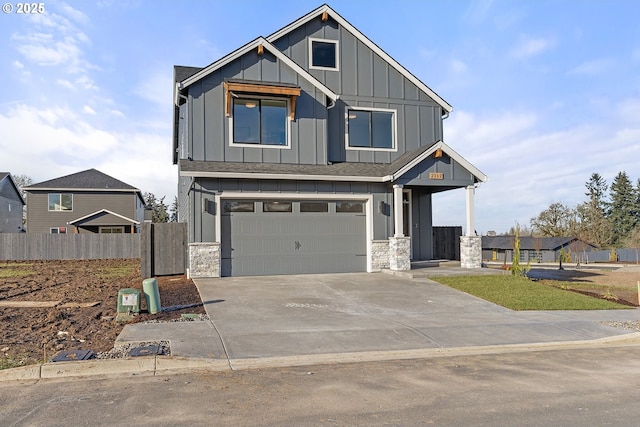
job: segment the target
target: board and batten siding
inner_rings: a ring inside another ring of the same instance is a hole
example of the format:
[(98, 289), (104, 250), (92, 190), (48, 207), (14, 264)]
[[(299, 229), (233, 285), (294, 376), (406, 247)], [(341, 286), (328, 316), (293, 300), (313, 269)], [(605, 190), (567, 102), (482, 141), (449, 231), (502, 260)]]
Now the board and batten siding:
[[(443, 111), (440, 105), (428, 96), (352, 34), (330, 19), (323, 24), (318, 17), (275, 41), (276, 46), (334, 92), (340, 94), (340, 100), (337, 107), (330, 110), (328, 129), (329, 161), (390, 163), (404, 153), (443, 139), (442, 118)], [(370, 107), (397, 110), (396, 151), (345, 150), (345, 120), (346, 110), (350, 107)], [(309, 38), (338, 40), (339, 64), (339, 71), (309, 69)]]
[(70, 227), (67, 223), (95, 212), (102, 209), (106, 209), (132, 219), (136, 218), (137, 196), (133, 193), (117, 193), (95, 192), (88, 191), (84, 192), (73, 192), (73, 211), (48, 211), (48, 193), (69, 193), (69, 191), (61, 190), (59, 191), (29, 191), (27, 195), (28, 204), (27, 213), (27, 233), (50, 233), (50, 227)]
[[(325, 95), (267, 51), (261, 56), (251, 52), (215, 72), (189, 87), (189, 111), (181, 111), (180, 120), (188, 123), (186, 128), (179, 123), (180, 144), (188, 143), (188, 148), (179, 147), (180, 158), (190, 157), (194, 160), (259, 163), (327, 164), (325, 141), (327, 109)], [(225, 97), (223, 81), (230, 78), (294, 84), (301, 87), (301, 93), (296, 102), (295, 119), (290, 122), (290, 146), (286, 148), (233, 146), (230, 142), (230, 122), (225, 112)]]

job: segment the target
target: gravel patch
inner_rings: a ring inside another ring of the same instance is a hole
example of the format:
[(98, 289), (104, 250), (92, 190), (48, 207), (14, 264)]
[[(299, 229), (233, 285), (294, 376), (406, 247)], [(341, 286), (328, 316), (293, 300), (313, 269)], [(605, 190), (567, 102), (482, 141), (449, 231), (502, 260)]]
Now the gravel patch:
[(628, 330), (633, 330), (640, 331), (640, 321), (607, 321), (605, 322), (601, 322), (602, 324), (619, 328), (622, 328)]

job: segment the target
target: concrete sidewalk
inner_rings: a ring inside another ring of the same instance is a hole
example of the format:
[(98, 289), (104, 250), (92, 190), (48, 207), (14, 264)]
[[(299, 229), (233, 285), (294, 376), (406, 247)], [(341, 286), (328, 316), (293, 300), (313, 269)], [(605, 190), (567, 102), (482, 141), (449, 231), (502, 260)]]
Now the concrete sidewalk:
[[(385, 274), (350, 273), (339, 274), (247, 277), (195, 280), (211, 321), (127, 325), (117, 342), (170, 339), (173, 356), (233, 360), (334, 354), (516, 345), (580, 342), (630, 337), (634, 331), (605, 325), (600, 322), (613, 321), (619, 322), (640, 320), (640, 310), (515, 312), (436, 283), (426, 278), (411, 279)], [(450, 274), (469, 273), (461, 268), (448, 268)], [(438, 274), (447, 272), (443, 267)]]

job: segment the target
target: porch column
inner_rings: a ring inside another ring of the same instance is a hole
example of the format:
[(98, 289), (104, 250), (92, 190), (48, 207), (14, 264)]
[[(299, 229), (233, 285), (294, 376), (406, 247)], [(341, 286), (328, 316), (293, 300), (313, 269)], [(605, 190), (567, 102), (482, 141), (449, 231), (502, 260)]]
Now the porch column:
[(395, 184), (393, 187), (394, 216), (394, 237), (404, 237), (403, 230), (404, 230), (403, 217), (403, 185)]
[(475, 236), (475, 224), (474, 220), (475, 214), (474, 202), (475, 186), (471, 185), (466, 187), (466, 236)]
[(475, 186), (471, 185), (466, 187), (466, 230), (465, 235), (460, 237), (460, 250), (461, 268), (482, 268), (482, 251), (481, 236), (477, 236), (475, 230), (475, 215), (474, 202)]
[(389, 238), (389, 269), (396, 271), (405, 271), (411, 269), (410, 258), (410, 238), (403, 233), (404, 228), (403, 185), (393, 184), (394, 228), (394, 236)]

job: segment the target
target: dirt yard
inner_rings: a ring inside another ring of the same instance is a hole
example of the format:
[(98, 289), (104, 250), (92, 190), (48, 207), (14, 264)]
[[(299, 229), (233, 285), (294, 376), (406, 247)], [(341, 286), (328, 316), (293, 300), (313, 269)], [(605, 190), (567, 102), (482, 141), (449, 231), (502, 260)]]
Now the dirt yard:
[[(125, 324), (116, 322), (118, 291), (124, 288), (136, 288), (142, 290), (142, 279), (140, 275), (140, 264), (138, 260), (83, 260), (79, 261), (52, 261), (0, 262), (0, 361), (8, 366), (36, 363), (48, 359), (62, 351), (75, 350), (91, 350), (97, 353), (112, 349), (116, 338)], [(147, 312), (145, 303), (142, 297), (142, 312), (133, 318), (133, 322), (178, 320), (186, 313), (205, 314), (198, 291), (192, 281), (182, 275), (158, 277), (158, 285), (162, 309), (170, 309), (153, 315)], [(172, 308), (193, 304), (197, 306), (178, 310)]]
[(555, 269), (540, 269), (532, 268), (528, 275), (529, 277), (554, 286), (612, 300), (616, 300), (621, 303), (635, 306), (639, 305), (637, 285), (640, 280), (640, 266), (630, 265), (625, 265), (615, 270), (603, 270), (591, 267), (578, 269), (568, 268), (563, 270)]

